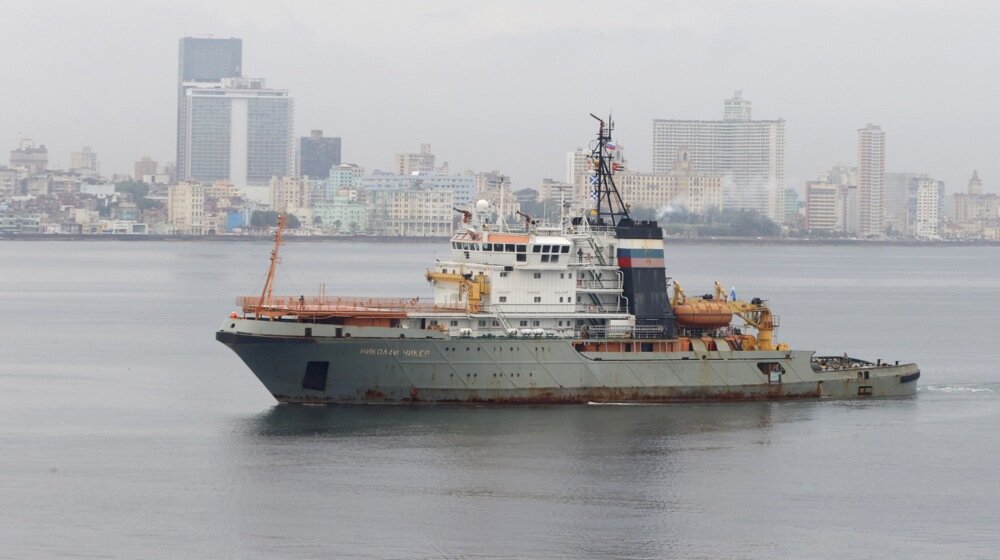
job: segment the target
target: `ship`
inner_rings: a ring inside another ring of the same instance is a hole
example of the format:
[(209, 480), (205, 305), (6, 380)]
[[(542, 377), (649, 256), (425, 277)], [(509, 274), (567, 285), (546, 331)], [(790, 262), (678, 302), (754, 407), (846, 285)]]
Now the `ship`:
[(743, 301), (717, 281), (709, 293), (690, 297), (678, 282), (666, 275), (664, 232), (656, 221), (633, 219), (613, 180), (621, 164), (612, 139), (613, 121), (592, 116), (598, 121), (598, 132), (590, 147), (588, 200), (578, 206), (562, 205), (559, 223), (548, 224), (521, 213), (514, 224), (506, 224), (502, 190), (499, 206), (482, 199), (457, 213), (458, 225), (450, 239), (449, 257), (435, 261), (425, 272), (434, 297), (398, 298), (317, 295), (275, 296), (274, 275), (286, 220), (280, 216), (261, 294), (237, 297), (237, 306), (216, 333), (216, 339), (233, 350), (278, 402), (330, 404), (369, 403), (653, 403), (813, 399), (862, 399), (914, 396), (921, 371), (916, 364), (858, 359), (847, 354), (824, 356), (774, 341), (779, 318), (761, 297)]

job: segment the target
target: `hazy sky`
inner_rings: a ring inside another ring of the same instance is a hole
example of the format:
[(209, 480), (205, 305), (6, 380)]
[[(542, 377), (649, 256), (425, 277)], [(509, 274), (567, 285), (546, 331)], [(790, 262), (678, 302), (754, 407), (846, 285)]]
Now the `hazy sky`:
[(1000, 104), (992, 97), (1000, 90), (998, 21), (1000, 2), (847, 2), (476, 1), (368, 2), (243, 0), (214, 2), (178, 0), (116, 1), (4, 3), (6, 26), (1, 34), (0, 141), (4, 161), (22, 133), (49, 147), (51, 167), (67, 167), (70, 152), (90, 144), (98, 154), (103, 173), (131, 173), (133, 161), (146, 154), (162, 162), (174, 160), (178, 38), (189, 35), (236, 36), (244, 40), (244, 75), (266, 77), (269, 86), (289, 90), (295, 99), (298, 136), (314, 128), (343, 138), (343, 158), (370, 168), (391, 168), (393, 154), (430, 142), (440, 161), (449, 161), (453, 171), (500, 169), (512, 176), (516, 188), (535, 186), (542, 177), (564, 178), (565, 152), (587, 144), (595, 129), (588, 113), (614, 112), (618, 136), (633, 169), (649, 169), (652, 118), (721, 119), (723, 99), (739, 88), (752, 102), (755, 119), (786, 118), (788, 185), (798, 188), (834, 162), (855, 160), (857, 129), (872, 121), (887, 130), (887, 171), (924, 171), (946, 181), (949, 191), (963, 190), (973, 169), (978, 169), (988, 191), (1000, 191)]

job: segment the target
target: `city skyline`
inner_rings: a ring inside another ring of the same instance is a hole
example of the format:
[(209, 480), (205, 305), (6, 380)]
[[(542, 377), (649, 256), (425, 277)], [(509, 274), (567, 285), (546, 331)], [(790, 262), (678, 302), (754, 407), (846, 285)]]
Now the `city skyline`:
[[(344, 139), (343, 159), (371, 169), (391, 169), (393, 155), (429, 141), (454, 170), (504, 169), (518, 186), (535, 187), (543, 177), (561, 178), (565, 155), (589, 138), (589, 112), (614, 111), (619, 142), (627, 148), (632, 168), (650, 170), (652, 119), (719, 119), (718, 103), (739, 88), (754, 102), (754, 115), (785, 120), (787, 128), (787, 185), (799, 190), (823, 168), (856, 158), (856, 130), (868, 122), (879, 124), (893, 140), (886, 148), (886, 171), (925, 172), (946, 182), (948, 192), (961, 192), (972, 169), (978, 169), (988, 192), (1000, 185), (1000, 164), (993, 161), (996, 145), (990, 126), (1000, 115), (987, 98), (999, 79), (987, 71), (995, 40), (986, 27), (994, 8), (967, 3), (939, 6), (843, 4), (693, 6), (625, 3), (608, 14), (584, 5), (549, 2), (532, 9), (516, 2), (507, 9), (439, 1), (422, 7), (399, 3), (346, 7), (293, 3), (288, 9), (252, 3), (243, 11), (226, 2), (211, 4), (147, 2), (137, 6), (112, 4), (116, 18), (105, 25), (108, 37), (96, 41), (81, 23), (103, 10), (46, 2), (12, 8), (23, 24), (0, 40), (5, 51), (34, 54), (14, 58), (8, 75), (17, 88), (7, 88), (0, 99), (11, 111), (0, 123), (0, 136), (11, 149), (21, 134), (49, 147), (50, 167), (69, 167), (70, 153), (89, 145), (99, 155), (103, 174), (128, 173), (143, 154), (163, 163), (175, 160), (177, 39), (188, 35), (242, 38), (245, 76), (261, 76), (296, 96), (296, 138), (315, 128)], [(913, 41), (915, 31), (934, 28), (935, 41)]]

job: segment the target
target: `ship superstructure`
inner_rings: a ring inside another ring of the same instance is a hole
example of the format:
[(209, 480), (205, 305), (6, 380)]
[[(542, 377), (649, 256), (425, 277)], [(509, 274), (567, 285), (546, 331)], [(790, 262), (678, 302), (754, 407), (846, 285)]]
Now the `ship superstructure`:
[(462, 213), (461, 225), (450, 240), (450, 255), (427, 269), (426, 278), (433, 286), (433, 298), (274, 297), (273, 274), (281, 242), (283, 222), (279, 222), (270, 270), (261, 295), (239, 298), (241, 313), (234, 313), (216, 335), (242, 358), (280, 402), (541, 402), (734, 400), (821, 397), (847, 398), (914, 394), (919, 371), (915, 364), (872, 363), (847, 357), (817, 358), (810, 351), (794, 351), (772, 339), (777, 320), (763, 300), (741, 301), (717, 284), (712, 294), (691, 298), (665, 275), (663, 231), (655, 221), (634, 221), (615, 188), (612, 120), (601, 120), (591, 159), (592, 203), (574, 212), (564, 212), (559, 224), (548, 228), (526, 215), (516, 227), (505, 224), (502, 212), (483, 200)]

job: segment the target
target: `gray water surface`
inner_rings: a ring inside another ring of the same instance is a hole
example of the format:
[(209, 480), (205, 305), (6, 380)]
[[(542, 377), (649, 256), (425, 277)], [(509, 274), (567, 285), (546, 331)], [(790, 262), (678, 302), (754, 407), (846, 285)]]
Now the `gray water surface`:
[[(1000, 484), (995, 471), (1000, 458), (1000, 352), (993, 304), (1000, 300), (1000, 248), (712, 246), (667, 246), (668, 271), (692, 294), (707, 292), (716, 278), (745, 298), (767, 298), (783, 322), (776, 339), (827, 353), (919, 362), (923, 373), (917, 398), (896, 400), (644, 406), (430, 407), (389, 406), (327, 407), (278, 406), (240, 361), (212, 336), (234, 305), (234, 297), (259, 292), (270, 246), (265, 243), (187, 242), (6, 242), (0, 246), (0, 512), (0, 558), (995, 558), (1000, 547)], [(421, 273), (445, 248), (436, 244), (290, 243), (285, 246), (277, 293), (316, 293), (323, 282), (330, 294), (424, 296), (431, 292)]]

